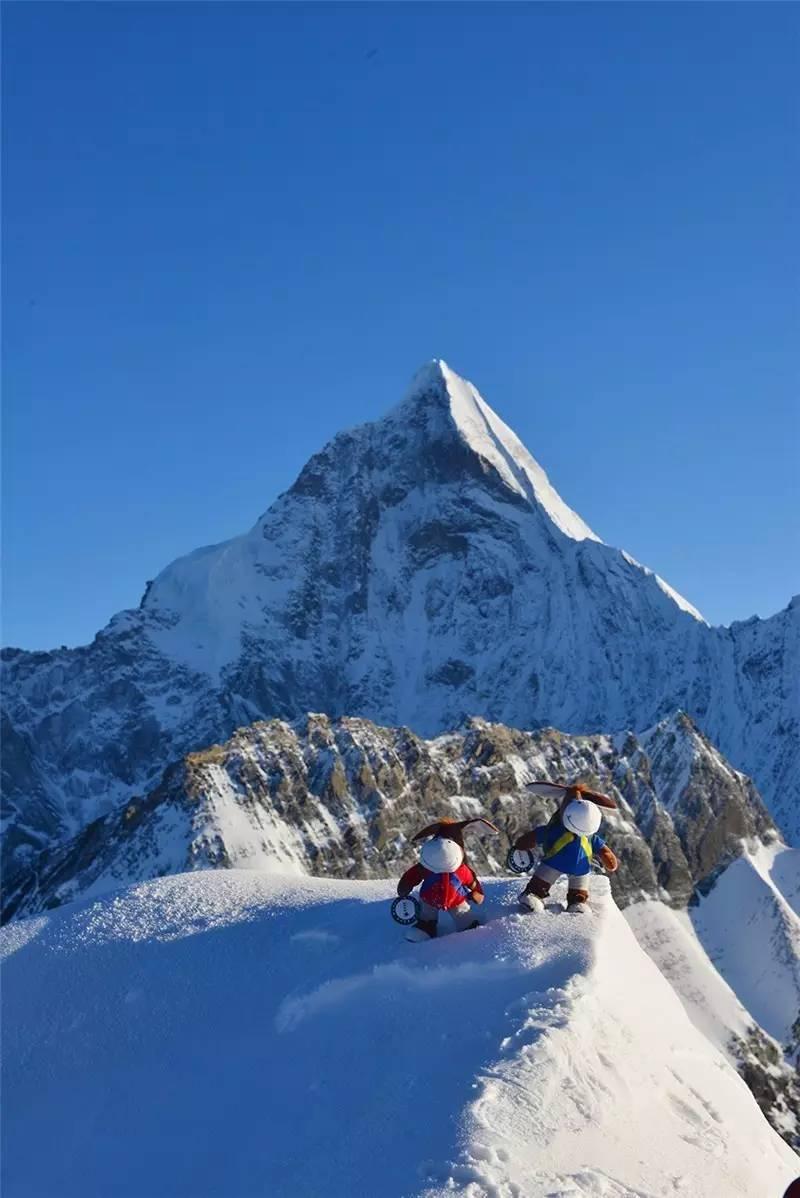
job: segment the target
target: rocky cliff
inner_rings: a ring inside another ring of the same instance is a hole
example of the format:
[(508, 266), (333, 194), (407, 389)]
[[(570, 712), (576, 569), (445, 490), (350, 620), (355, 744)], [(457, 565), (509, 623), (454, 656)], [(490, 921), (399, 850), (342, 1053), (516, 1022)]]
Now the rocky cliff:
[(583, 781), (616, 797), (620, 808), (605, 820), (605, 834), (622, 862), (611, 884), (620, 906), (647, 897), (684, 907), (695, 889), (738, 856), (746, 845), (776, 840), (778, 835), (750, 780), (733, 770), (686, 716), (679, 712), (643, 736), (570, 736), (551, 729), (525, 732), (475, 719), (461, 732), (425, 741), (406, 728), (383, 728), (362, 719), (309, 715), (291, 724), (276, 719), (239, 729), (229, 741), (189, 755), (167, 770), (158, 788), (93, 823), (72, 840), (49, 851), (7, 878), (5, 916), (28, 914), (80, 897), (151, 877), (211, 867), (233, 867), (347, 878), (395, 877), (417, 857), (410, 837), (436, 816), (486, 815), (500, 827), (501, 837), (471, 834), (470, 857), (480, 874), (504, 873), (507, 848), (520, 832), (548, 819), (554, 804), (530, 794), (525, 784), (540, 778)]

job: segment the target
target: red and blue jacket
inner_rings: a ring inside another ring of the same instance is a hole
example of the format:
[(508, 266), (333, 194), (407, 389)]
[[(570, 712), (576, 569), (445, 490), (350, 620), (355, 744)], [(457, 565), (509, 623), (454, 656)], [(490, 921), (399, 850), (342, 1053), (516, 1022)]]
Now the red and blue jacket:
[(420, 885), (419, 895), (421, 900), (435, 908), (446, 911), (459, 906), (476, 894), (483, 896), (483, 890), (473, 870), (465, 862), (454, 871), (449, 873), (434, 873), (418, 863), (404, 873), (398, 883), (398, 895), (407, 896), (415, 886)]

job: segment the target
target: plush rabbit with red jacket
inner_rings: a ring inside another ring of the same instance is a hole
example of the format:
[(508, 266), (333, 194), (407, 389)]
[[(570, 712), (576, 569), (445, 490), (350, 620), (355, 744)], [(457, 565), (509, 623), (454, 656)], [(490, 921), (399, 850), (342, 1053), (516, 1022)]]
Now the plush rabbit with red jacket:
[(420, 852), (421, 861), (407, 870), (398, 882), (397, 891), (399, 897), (407, 897), (415, 887), (419, 886), (420, 915), (405, 937), (413, 941), (422, 941), (436, 936), (439, 912), (447, 911), (458, 931), (473, 929), (479, 925), (470, 905), (483, 903), (484, 892), (474, 871), (467, 862), (464, 845), (464, 829), (471, 823), (483, 823), (496, 833), (498, 829), (483, 817), (458, 821), (442, 819), (419, 831), (412, 839), (425, 841)]

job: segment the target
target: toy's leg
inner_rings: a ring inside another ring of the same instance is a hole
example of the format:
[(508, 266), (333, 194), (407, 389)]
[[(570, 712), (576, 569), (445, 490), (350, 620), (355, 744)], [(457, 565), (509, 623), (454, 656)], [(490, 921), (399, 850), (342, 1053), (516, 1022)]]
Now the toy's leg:
[(580, 913), (588, 910), (588, 894), (589, 874), (580, 876), (574, 875), (569, 876), (567, 899), (567, 910), (574, 913)]
[(529, 883), (519, 897), (520, 904), (526, 909), (538, 912), (544, 909), (544, 899), (549, 895), (551, 886), (560, 876), (560, 872), (542, 863), (537, 868)]
[(450, 909), (449, 913), (455, 926), (456, 931), (470, 930), (480, 926), (479, 920), (475, 916), (469, 903), (465, 901), (457, 907)]
[(416, 922), (406, 934), (406, 939), (413, 941), (423, 941), (427, 939), (436, 937), (439, 910), (420, 900), (420, 915)]

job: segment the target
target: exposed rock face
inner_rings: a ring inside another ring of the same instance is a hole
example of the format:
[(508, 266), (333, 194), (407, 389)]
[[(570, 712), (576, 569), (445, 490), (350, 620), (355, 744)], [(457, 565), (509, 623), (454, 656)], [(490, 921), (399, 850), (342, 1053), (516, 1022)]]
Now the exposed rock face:
[[(293, 485), (243, 537), (190, 554), (169, 566), (148, 588), (139, 609), (118, 614), (89, 647), (48, 653), (5, 650), (3, 692), (5, 721), (3, 818), (6, 872), (132, 798), (152, 791), (170, 760), (231, 735), (237, 727), (268, 716), (294, 720), (308, 710), (365, 717), (432, 737), (475, 715), (525, 729), (554, 725), (574, 733), (647, 727), (683, 707), (736, 765), (754, 777), (785, 835), (800, 838), (800, 601), (772, 619), (710, 629), (685, 600), (625, 554), (603, 544), (554, 491), (541, 468), (473, 388), (437, 362), (419, 374), (406, 401), (379, 422), (341, 434), (309, 462)], [(699, 870), (719, 849), (708, 829), (694, 849)], [(661, 880), (669, 880), (672, 860), (666, 827), (656, 857)]]
[[(642, 749), (650, 758), (652, 784), (672, 822), (694, 879), (704, 879), (729, 862), (738, 842), (744, 839), (763, 838), (771, 826), (753, 782), (733, 769), (684, 712), (678, 712), (641, 737)], [(667, 869), (675, 852), (668, 836), (663, 843), (663, 859)], [(662, 848), (659, 836), (654, 833), (660, 852)]]
[[(541, 778), (584, 781), (617, 797), (620, 809), (605, 820), (605, 834), (622, 862), (611, 884), (621, 905), (649, 896), (685, 906), (696, 884), (741, 853), (743, 842), (776, 837), (775, 829), (749, 780), (735, 773), (682, 714), (664, 722), (639, 741), (636, 737), (568, 736), (551, 729), (528, 733), (475, 719), (462, 732), (427, 741), (404, 728), (383, 728), (361, 719), (310, 715), (292, 725), (275, 719), (238, 730), (228, 743), (190, 754), (166, 772), (160, 785), (144, 798), (135, 798), (7, 879), (5, 915), (30, 914), (84, 894), (155, 876), (197, 868), (238, 866), (357, 878), (397, 875), (417, 857), (409, 838), (435, 816), (485, 815), (501, 827), (501, 838), (471, 833), (469, 855), (480, 873), (504, 872), (507, 846), (521, 832), (548, 820), (554, 805), (525, 791), (525, 783)], [(705, 828), (709, 808), (715, 811), (713, 837)]]
[(743, 1079), (751, 1091), (768, 1121), (790, 1146), (800, 1155), (800, 1076), (783, 1055), (780, 1048), (757, 1024), (752, 1024), (745, 1036), (732, 1036), (729, 1051)]

